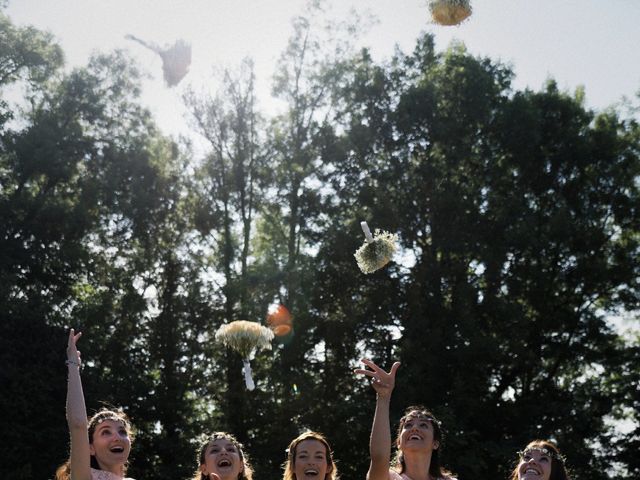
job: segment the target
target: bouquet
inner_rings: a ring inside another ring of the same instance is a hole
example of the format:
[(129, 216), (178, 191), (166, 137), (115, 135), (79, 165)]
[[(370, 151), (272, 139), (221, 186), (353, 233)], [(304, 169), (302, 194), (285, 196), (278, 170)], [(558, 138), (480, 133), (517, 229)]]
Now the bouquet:
[(255, 350), (262, 349), (271, 349), (271, 342), (274, 338), (274, 334), (270, 329), (255, 322), (242, 320), (237, 320), (221, 326), (217, 331), (215, 335), (216, 341), (220, 342), (238, 352), (243, 357), (243, 371), (245, 379), (245, 384), (248, 390), (255, 390), (255, 385), (252, 376), (250, 365), (250, 356)]
[(361, 227), (365, 235), (365, 242), (354, 254), (358, 265), (361, 271), (366, 274), (372, 273), (386, 265), (391, 259), (396, 250), (397, 235), (377, 229), (373, 237), (366, 222), (361, 222)]
[(429, 0), (429, 7), (433, 20), (438, 24), (448, 26), (458, 25), (470, 16), (472, 12), (469, 0)]

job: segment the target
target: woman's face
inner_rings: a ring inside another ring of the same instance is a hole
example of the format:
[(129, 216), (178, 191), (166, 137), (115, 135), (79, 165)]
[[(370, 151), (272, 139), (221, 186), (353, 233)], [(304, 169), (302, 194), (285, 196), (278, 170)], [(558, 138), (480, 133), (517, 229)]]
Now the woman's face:
[(236, 480), (243, 471), (244, 467), (238, 447), (230, 440), (225, 438), (220, 438), (209, 443), (205, 450), (204, 461), (200, 468), (201, 472), (206, 476), (212, 473), (216, 474), (223, 480)]
[(398, 441), (399, 448), (404, 452), (415, 450), (426, 450), (431, 451), (435, 450), (439, 447), (439, 443), (434, 439), (435, 433), (432, 420), (425, 416), (417, 414), (415, 415), (410, 414), (406, 419), (402, 427)]
[(519, 480), (549, 480), (551, 474), (552, 458), (541, 450), (533, 448), (525, 451), (518, 465), (518, 476)]
[(124, 424), (120, 421), (107, 419), (99, 423), (94, 430), (93, 435), (92, 442), (90, 446), (90, 454), (94, 455), (99, 464), (102, 469), (118, 474), (122, 474), (122, 469), (128, 458), (131, 447), (131, 442), (128, 431)]
[(298, 443), (295, 449), (294, 470), (296, 480), (324, 480), (327, 474), (331, 472), (331, 468), (328, 463), (326, 447), (321, 441), (313, 439), (308, 439)]

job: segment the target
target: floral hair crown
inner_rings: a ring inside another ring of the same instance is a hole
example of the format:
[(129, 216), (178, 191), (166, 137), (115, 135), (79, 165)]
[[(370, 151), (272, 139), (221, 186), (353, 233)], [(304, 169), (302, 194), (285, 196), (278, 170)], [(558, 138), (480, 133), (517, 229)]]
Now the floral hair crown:
[(89, 424), (89, 429), (92, 430), (96, 428), (99, 425), (106, 421), (112, 421), (120, 423), (128, 430), (131, 428), (130, 424), (124, 414), (120, 414), (116, 411), (100, 411), (92, 418)]
[(442, 422), (434, 417), (432, 415), (417, 411), (413, 411), (403, 416), (401, 420), (403, 423), (407, 421), (410, 417), (413, 417), (426, 420), (439, 426), (441, 426)]
[(525, 455), (529, 453), (534, 451), (538, 451), (547, 456), (560, 462), (564, 464), (566, 460), (564, 456), (558, 452), (549, 449), (545, 447), (531, 447), (519, 452), (518, 453), (521, 459), (523, 459)]

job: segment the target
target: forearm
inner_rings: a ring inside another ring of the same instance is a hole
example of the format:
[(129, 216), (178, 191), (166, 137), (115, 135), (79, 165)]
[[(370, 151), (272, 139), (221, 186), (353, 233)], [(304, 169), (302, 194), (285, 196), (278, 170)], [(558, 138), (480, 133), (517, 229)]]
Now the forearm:
[(66, 412), (70, 435), (70, 458), (71, 480), (90, 480), (90, 453), (86, 409), (80, 374), (80, 368), (78, 364), (68, 363), (68, 380), (67, 389)]
[(82, 385), (80, 375), (80, 369), (79, 365), (68, 362), (67, 398), (66, 399), (66, 416), (70, 429), (87, 429), (87, 418), (86, 409)]
[(376, 406), (370, 440), (370, 452), (371, 462), (368, 476), (370, 480), (380, 480), (388, 478), (388, 470), (390, 461), (391, 441), (390, 422), (389, 417), (390, 395), (384, 395), (377, 394)]

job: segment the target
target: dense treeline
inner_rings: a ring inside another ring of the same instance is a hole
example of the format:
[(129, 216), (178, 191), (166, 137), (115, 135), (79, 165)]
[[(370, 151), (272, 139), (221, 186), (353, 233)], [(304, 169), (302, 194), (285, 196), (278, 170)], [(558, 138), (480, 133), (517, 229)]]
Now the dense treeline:
[[(69, 325), (84, 332), (81, 345), (87, 406), (94, 410), (104, 402), (123, 407), (138, 428), (129, 471), (134, 478), (186, 478), (196, 469), (194, 439), (206, 432), (228, 429), (244, 441), (260, 479), (280, 477), (286, 444), (305, 427), (322, 431), (331, 439), (343, 480), (363, 479), (368, 463), (368, 437), (374, 403), (372, 390), (351, 371), (364, 354), (382, 365), (402, 361), (391, 412), (395, 421), (408, 404), (428, 404), (445, 423), (445, 464), (462, 478), (506, 478), (516, 451), (533, 438), (556, 438), (580, 479), (639, 478), (640, 338), (621, 338), (606, 316), (637, 311), (640, 302), (639, 219), (640, 127), (613, 109), (598, 114), (585, 108), (581, 93), (569, 96), (550, 82), (540, 91), (513, 91), (511, 69), (490, 59), (472, 57), (460, 44), (438, 53), (429, 34), (419, 39), (412, 53), (397, 52), (388, 62), (374, 62), (367, 50), (355, 51), (335, 31), (332, 43), (317, 37), (309, 19), (298, 18), (274, 76), (273, 92), (286, 108), (268, 119), (258, 108), (251, 61), (221, 76), (217, 94), (187, 93), (192, 128), (208, 145), (203, 158), (161, 134), (139, 101), (140, 74), (122, 51), (97, 56), (85, 67), (63, 74), (63, 53), (47, 33), (14, 25), (0, 12), (0, 95), (19, 85), (25, 96), (22, 110), (0, 97), (0, 368), (4, 479), (49, 478), (67, 455), (68, 436), (64, 413), (66, 374), (64, 348)], [(294, 316), (294, 332), (253, 360), (257, 390), (244, 389), (239, 356), (213, 343), (218, 326), (235, 318), (263, 321), (272, 303), (286, 304)], [(398, 233), (401, 252), (388, 268), (365, 277), (358, 269), (352, 254), (362, 242), (359, 221)], [(618, 434), (613, 422), (622, 420), (632, 427)]]

